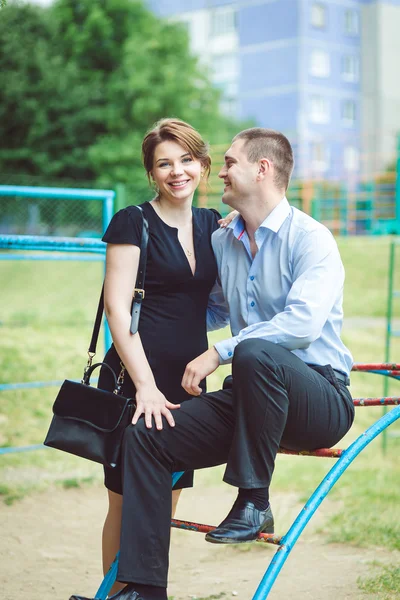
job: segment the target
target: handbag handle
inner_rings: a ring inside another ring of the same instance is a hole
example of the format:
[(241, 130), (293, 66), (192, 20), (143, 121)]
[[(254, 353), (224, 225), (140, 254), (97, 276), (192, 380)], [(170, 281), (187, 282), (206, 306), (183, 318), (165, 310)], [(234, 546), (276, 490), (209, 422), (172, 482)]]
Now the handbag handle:
[(90, 365), (87, 369), (85, 369), (81, 383), (85, 384), (86, 385), (90, 385), (90, 378), (94, 370), (99, 367), (105, 366), (111, 373), (113, 377), (114, 381), (114, 390), (118, 389), (117, 388), (117, 378), (114, 371), (107, 363), (106, 363), (101, 362)]
[[(131, 310), (131, 318), (130, 333), (135, 334), (138, 329), (141, 304), (145, 296), (144, 285), (147, 257), (147, 248), (149, 233), (149, 227), (148, 222), (141, 207), (137, 206), (141, 213), (143, 222), (140, 249), (140, 254), (137, 277), (135, 285)], [(87, 369), (91, 366), (92, 360), (96, 352), (97, 343), (104, 307), (104, 283), (103, 283), (91, 339), (88, 351), (89, 359)]]

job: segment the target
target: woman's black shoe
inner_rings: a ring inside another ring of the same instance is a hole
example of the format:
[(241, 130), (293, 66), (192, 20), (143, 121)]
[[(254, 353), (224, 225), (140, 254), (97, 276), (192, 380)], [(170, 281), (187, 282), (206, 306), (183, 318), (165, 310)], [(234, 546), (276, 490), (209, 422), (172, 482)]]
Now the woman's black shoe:
[(212, 543), (228, 544), (243, 543), (255, 540), (260, 532), (270, 533), (274, 533), (274, 522), (272, 512), (270, 506), (265, 510), (257, 510), (252, 502), (237, 500), (225, 520), (214, 530), (206, 534), (205, 540)]

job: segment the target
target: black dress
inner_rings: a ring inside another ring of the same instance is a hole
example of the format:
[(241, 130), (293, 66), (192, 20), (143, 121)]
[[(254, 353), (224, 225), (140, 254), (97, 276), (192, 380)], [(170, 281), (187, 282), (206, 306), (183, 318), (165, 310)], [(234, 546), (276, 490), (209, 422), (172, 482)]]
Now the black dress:
[[(221, 217), (215, 210), (192, 208), (194, 246), (196, 261), (196, 269), (193, 275), (184, 251), (177, 237), (178, 230), (163, 222), (149, 202), (140, 205), (149, 222), (149, 236), (145, 284), (145, 298), (142, 304), (139, 325), (139, 331), (144, 350), (158, 388), (171, 403), (181, 403), (192, 397), (181, 386), (182, 377), (188, 362), (208, 349), (206, 322), (206, 314), (209, 294), (217, 278), (217, 268), (211, 244), (211, 235), (218, 227), (217, 220)], [(106, 243), (140, 245), (142, 226), (142, 216), (136, 207), (130, 206), (115, 213), (103, 238)], [(122, 494), (121, 472), (118, 467), (114, 469), (105, 469), (105, 486), (112, 491)], [(104, 359), (118, 376), (120, 368), (118, 355), (113, 344)], [(101, 369), (98, 386), (103, 389), (113, 390), (113, 381), (107, 369)], [(124, 396), (133, 396), (136, 390), (130, 377), (126, 374), (123, 392)], [(176, 484), (177, 489), (192, 486), (193, 474), (188, 472)], [(205, 391), (205, 379), (200, 386)]]

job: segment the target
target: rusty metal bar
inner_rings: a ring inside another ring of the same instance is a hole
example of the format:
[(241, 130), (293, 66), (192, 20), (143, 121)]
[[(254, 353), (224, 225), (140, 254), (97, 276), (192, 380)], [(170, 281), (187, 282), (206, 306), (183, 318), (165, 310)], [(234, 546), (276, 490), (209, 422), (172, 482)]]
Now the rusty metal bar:
[[(174, 519), (171, 519), (171, 527), (181, 529), (193, 531), (203, 533), (207, 533), (215, 529), (217, 527), (208, 525)], [(269, 544), (279, 545), (281, 541), (281, 536), (273, 534), (260, 533), (256, 541), (258, 542), (271, 543)]]

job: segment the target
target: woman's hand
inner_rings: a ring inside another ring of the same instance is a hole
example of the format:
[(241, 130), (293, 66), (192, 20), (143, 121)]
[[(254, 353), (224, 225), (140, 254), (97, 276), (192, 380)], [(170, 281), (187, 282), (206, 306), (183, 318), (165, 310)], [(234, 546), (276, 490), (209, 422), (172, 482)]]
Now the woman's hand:
[(145, 422), (147, 428), (152, 428), (152, 419), (154, 416), (154, 419), (157, 430), (162, 430), (162, 416), (164, 416), (171, 427), (175, 426), (175, 421), (170, 411), (176, 409), (180, 408), (180, 404), (173, 404), (169, 402), (156, 386), (154, 383), (143, 385), (137, 388), (136, 397), (136, 402), (137, 406), (132, 420), (132, 424), (135, 425), (139, 419), (140, 415), (144, 414)]
[(239, 213), (237, 210), (232, 210), (225, 218), (221, 218), (218, 222), (220, 226), (220, 228), (226, 228)]

